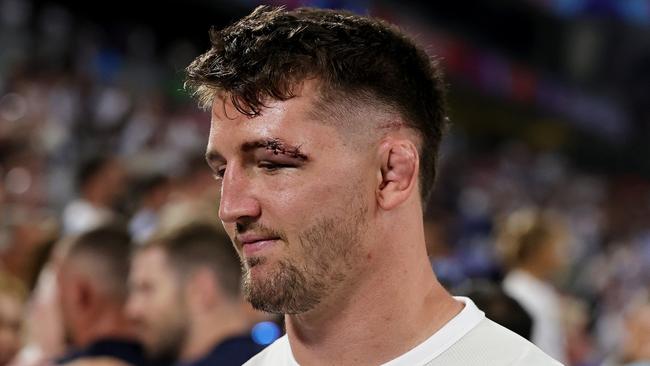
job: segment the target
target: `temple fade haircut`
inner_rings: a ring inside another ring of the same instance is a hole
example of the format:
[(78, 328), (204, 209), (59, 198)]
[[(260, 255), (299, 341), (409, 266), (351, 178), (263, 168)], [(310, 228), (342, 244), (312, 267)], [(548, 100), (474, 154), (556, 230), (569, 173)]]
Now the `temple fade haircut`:
[(436, 174), (436, 161), (441, 138), (446, 128), (446, 109), (444, 85), (437, 61), (428, 56), (426, 52), (395, 27), (379, 19), (359, 16), (345, 11), (304, 8), (288, 11), (283, 8), (260, 6), (249, 15), (222, 30), (210, 29), (211, 49), (198, 57), (187, 67), (186, 89), (196, 98), (203, 109), (210, 109), (215, 97), (228, 98), (240, 113), (253, 117), (259, 115), (268, 100), (286, 100), (294, 97), (295, 88), (308, 79), (318, 80), (320, 99), (329, 103), (318, 103), (319, 108), (341, 104), (380, 106), (398, 114), (407, 126), (418, 132), (422, 140), (420, 151), (421, 166), (419, 179), (421, 195), (424, 206), (432, 190)]
[(239, 258), (233, 248), (230, 239), (220, 228), (213, 224), (201, 222), (193, 222), (179, 226), (173, 230), (154, 237), (143, 249), (157, 247), (164, 251), (172, 268), (183, 282), (197, 270), (201, 268), (207, 268), (214, 274), (215, 279), (227, 296), (237, 300), (241, 293), (241, 264)]
[(109, 223), (83, 233), (71, 239), (66, 257), (66, 263), (75, 262), (86, 263), (85, 268), (92, 272), (93, 277), (110, 295), (118, 303), (124, 303), (128, 295), (128, 276), (132, 246), (132, 240), (124, 224)]

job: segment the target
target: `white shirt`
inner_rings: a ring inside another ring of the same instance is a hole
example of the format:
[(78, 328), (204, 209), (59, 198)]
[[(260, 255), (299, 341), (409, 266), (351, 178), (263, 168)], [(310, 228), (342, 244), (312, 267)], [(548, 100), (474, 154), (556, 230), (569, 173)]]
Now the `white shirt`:
[(66, 235), (73, 235), (82, 233), (95, 228), (110, 221), (115, 216), (109, 209), (96, 206), (82, 198), (78, 198), (71, 202), (65, 207), (62, 218), (63, 224), (63, 230)]
[(504, 292), (516, 300), (529, 314), (533, 321), (531, 341), (542, 350), (558, 360), (564, 362), (566, 356), (565, 347), (566, 343), (561, 321), (560, 298), (553, 286), (534, 277), (526, 272), (519, 270), (513, 270), (508, 274), (504, 280), (503, 285)]
[(150, 209), (139, 209), (129, 223), (129, 230), (135, 242), (139, 244), (142, 244), (149, 240), (155, 232), (158, 226), (159, 217), (157, 213)]
[[(483, 312), (478, 309), (470, 299), (462, 297), (455, 298), (465, 304), (463, 310), (429, 338), (406, 353), (382, 365), (383, 366), (499, 366), (549, 366), (562, 365), (546, 355), (534, 345), (523, 338), (486, 318)], [(293, 356), (287, 334), (247, 362), (244, 366), (299, 366)]]

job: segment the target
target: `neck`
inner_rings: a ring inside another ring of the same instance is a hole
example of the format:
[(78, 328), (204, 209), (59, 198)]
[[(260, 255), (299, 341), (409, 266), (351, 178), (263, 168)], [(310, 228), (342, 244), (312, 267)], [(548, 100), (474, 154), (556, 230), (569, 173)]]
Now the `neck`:
[(351, 289), (340, 291), (328, 298), (315, 309), (303, 314), (286, 316), (287, 332), (294, 356), (300, 364), (340, 364), (373, 365), (384, 363), (406, 352), (428, 338), (462, 310), (463, 305), (452, 298), (436, 280), (427, 258), (423, 234), (402, 242), (389, 233), (384, 233), (389, 240), (381, 240), (388, 245), (377, 246), (368, 256), (370, 264), (361, 275), (355, 278)]
[(137, 339), (129, 321), (123, 314), (121, 310), (117, 309), (107, 309), (99, 316), (93, 316), (91, 320), (92, 326), (84, 326), (79, 328), (77, 338), (75, 343), (77, 347), (85, 347), (94, 342), (105, 339), (126, 339), (124, 340)]
[(180, 355), (180, 361), (185, 362), (195, 361), (207, 355), (214, 347), (228, 338), (245, 334), (249, 331), (246, 318), (235, 304), (231, 304), (221, 309), (215, 309), (211, 312), (202, 314), (191, 320), (192, 323), (189, 329), (189, 334)]

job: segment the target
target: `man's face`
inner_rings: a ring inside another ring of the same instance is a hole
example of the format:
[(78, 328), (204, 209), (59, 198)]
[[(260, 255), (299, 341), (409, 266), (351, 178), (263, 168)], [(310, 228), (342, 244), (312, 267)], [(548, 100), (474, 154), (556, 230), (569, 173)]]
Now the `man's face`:
[(20, 348), (21, 344), (21, 323), (24, 304), (17, 298), (8, 294), (0, 294), (0, 364), (4, 365), (9, 363)]
[(167, 255), (161, 248), (146, 248), (137, 254), (132, 263), (129, 279), (130, 287), (130, 293), (127, 305), (127, 313), (134, 322), (140, 339), (149, 354), (154, 357), (177, 359), (187, 333), (188, 322), (186, 308), (180, 288), (178, 276), (174, 273), (167, 260)]
[(307, 83), (297, 97), (284, 101), (269, 102), (260, 116), (249, 118), (237, 112), (230, 102), (215, 100), (207, 155), (209, 164), (221, 185), (221, 195), (219, 215), (242, 261), (244, 270), (244, 293), (255, 308), (269, 312), (295, 314), (311, 310), (327, 296), (351, 286), (362, 270), (366, 242), (377, 173), (372, 168), (374, 153), (356, 147), (335, 125), (313, 120), (309, 113), (315, 96), (314, 85)]

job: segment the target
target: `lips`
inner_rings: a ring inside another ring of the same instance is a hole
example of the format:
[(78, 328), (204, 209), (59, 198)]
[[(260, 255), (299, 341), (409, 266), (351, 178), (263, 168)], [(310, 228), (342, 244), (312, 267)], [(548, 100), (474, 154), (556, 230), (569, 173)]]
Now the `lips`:
[(237, 237), (237, 241), (242, 244), (241, 245), (243, 253), (245, 256), (249, 257), (255, 254), (258, 254), (262, 251), (268, 249), (276, 244), (280, 238), (276, 237), (271, 237), (255, 235), (242, 235)]

